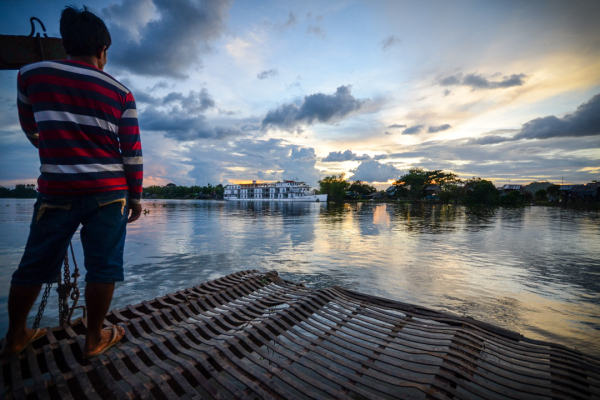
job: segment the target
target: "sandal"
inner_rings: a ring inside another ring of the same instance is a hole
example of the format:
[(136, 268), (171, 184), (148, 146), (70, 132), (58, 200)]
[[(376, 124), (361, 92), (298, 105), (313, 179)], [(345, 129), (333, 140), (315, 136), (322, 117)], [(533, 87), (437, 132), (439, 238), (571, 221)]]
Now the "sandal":
[(29, 340), (22, 348), (15, 352), (11, 352), (9, 353), (4, 350), (0, 353), (0, 357), (8, 356), (13, 355), (19, 354), (24, 350), (32, 343), (45, 336), (47, 332), (46, 329), (44, 329), (36, 328), (33, 335), (32, 336)]
[(123, 337), (124, 335), (123, 336), (119, 336), (119, 331), (115, 325), (111, 329), (112, 335), (111, 340), (106, 345), (106, 346), (96, 352), (92, 354), (86, 355), (83, 356), (84, 359), (89, 359), (96, 356), (100, 355), (104, 353), (109, 349), (119, 342)]

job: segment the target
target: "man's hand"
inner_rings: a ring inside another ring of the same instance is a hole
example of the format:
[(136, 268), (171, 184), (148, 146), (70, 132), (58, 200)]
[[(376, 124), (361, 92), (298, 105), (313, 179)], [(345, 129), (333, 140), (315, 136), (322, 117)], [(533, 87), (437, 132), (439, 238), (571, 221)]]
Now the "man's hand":
[(129, 210), (131, 211), (130, 216), (128, 220), (128, 224), (129, 223), (136, 221), (140, 216), (142, 211), (142, 207), (140, 203), (134, 204), (130, 203), (129, 206)]

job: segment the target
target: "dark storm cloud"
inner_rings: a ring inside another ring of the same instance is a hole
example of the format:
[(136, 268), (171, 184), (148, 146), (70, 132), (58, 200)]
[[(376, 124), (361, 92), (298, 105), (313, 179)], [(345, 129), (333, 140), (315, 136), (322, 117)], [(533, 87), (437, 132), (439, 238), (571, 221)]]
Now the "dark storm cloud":
[(339, 152), (330, 152), (327, 157), (326, 157), (321, 161), (326, 162), (334, 162), (353, 161), (357, 161), (368, 160), (372, 158), (366, 154), (360, 156), (354, 153), (350, 150), (346, 150), (345, 152), (337, 151)]
[(414, 125), (407, 128), (402, 131), (402, 134), (410, 135), (413, 134), (417, 134), (421, 132), (424, 126), (425, 125)]
[(349, 171), (355, 175), (351, 176), (353, 180), (359, 180), (367, 182), (386, 182), (391, 179), (396, 179), (401, 176), (402, 172), (392, 164), (384, 164), (374, 160), (370, 160), (362, 162), (356, 169), (354, 169)]
[(277, 128), (290, 131), (295, 129), (300, 125), (312, 125), (316, 123), (330, 123), (338, 121), (352, 112), (360, 109), (367, 100), (360, 100), (355, 98), (351, 93), (351, 86), (340, 86), (333, 95), (318, 93), (303, 97), (305, 98), (300, 106), (293, 104), (285, 104), (274, 110), (268, 112), (262, 123), (263, 128)]
[(442, 124), (444, 125), (434, 126), (430, 126), (427, 131), (429, 133), (435, 133), (447, 130), (451, 128), (451, 125), (447, 124)]
[(523, 74), (513, 74), (509, 76), (504, 76), (500, 81), (491, 81), (481, 75), (472, 73), (464, 76), (460, 74), (455, 75), (451, 75), (439, 80), (439, 84), (443, 86), (467, 86), (472, 88), (473, 90), (478, 89), (489, 89), (506, 88), (518, 86), (522, 86), (525, 82), (527, 75)]
[[(225, 21), (228, 15), (230, 1), (212, 0), (199, 1), (185, 0), (125, 0), (120, 4), (113, 3), (101, 11), (101, 15), (107, 22), (114, 42), (109, 51), (110, 62), (139, 75), (185, 78), (190, 67), (199, 65), (201, 55), (210, 49), (210, 43), (219, 37), (226, 29)], [(159, 18), (154, 20), (154, 9)]]
[(520, 132), (514, 136), (514, 140), (525, 139), (546, 139), (554, 137), (571, 137), (594, 136), (600, 135), (600, 94), (597, 94), (587, 102), (580, 105), (573, 114), (568, 114), (561, 118), (554, 116), (549, 116), (535, 119), (524, 124)]
[(390, 35), (380, 42), (381, 48), (384, 51), (397, 44), (401, 43), (400, 39), (396, 38), (395, 35)]
[(403, 124), (391, 124), (393, 125), (389, 125), (388, 128), (404, 128), (407, 126)]
[(266, 79), (270, 77), (277, 76), (278, 74), (278, 70), (276, 69), (269, 69), (271, 70), (267, 70), (260, 72), (262, 73), (257, 74), (257, 78), (260, 80), (262, 80)]

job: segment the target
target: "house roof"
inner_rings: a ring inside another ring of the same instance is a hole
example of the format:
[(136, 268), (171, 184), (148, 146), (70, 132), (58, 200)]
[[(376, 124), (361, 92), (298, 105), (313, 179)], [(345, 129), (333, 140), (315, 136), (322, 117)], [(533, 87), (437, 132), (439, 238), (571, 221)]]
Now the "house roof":
[(580, 193), (595, 193), (598, 189), (599, 184), (595, 183), (589, 183), (585, 185), (573, 185), (571, 192)]
[(440, 186), (438, 185), (431, 185), (425, 188), (426, 192), (428, 190), (439, 190), (437, 191), (441, 190)]

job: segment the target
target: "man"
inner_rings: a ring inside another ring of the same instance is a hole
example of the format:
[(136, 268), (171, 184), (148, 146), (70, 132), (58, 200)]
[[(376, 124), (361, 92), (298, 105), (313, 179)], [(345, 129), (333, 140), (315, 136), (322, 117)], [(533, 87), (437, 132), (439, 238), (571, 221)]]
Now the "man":
[(63, 46), (69, 56), (69, 60), (40, 62), (23, 67), (18, 74), (18, 107), (21, 126), (31, 143), (39, 150), (41, 175), (38, 180), (38, 198), (35, 204), (30, 233), (22, 260), (12, 279), (8, 302), (9, 326), (2, 355), (18, 354), (30, 343), (44, 336), (45, 330), (26, 329), (26, 319), (44, 283), (57, 281), (68, 244), (81, 223), (81, 237), (85, 258), (86, 278), (85, 299), (87, 307), (87, 332), (83, 355), (87, 358), (103, 353), (125, 335), (122, 327), (113, 327), (109, 330), (101, 329), (112, 299), (115, 282), (123, 280), (123, 252), (127, 223), (137, 220), (141, 214), (142, 170), (142, 154), (135, 101), (130, 91), (103, 71), (112, 39), (103, 21), (86, 9), (67, 7), (62, 12), (60, 26)]

